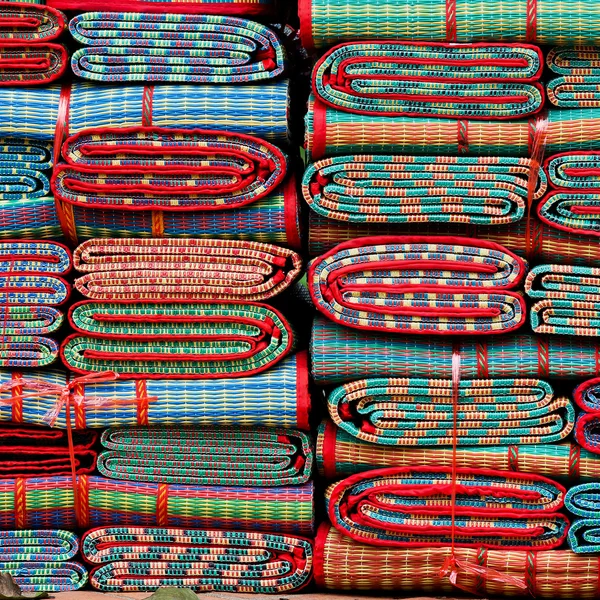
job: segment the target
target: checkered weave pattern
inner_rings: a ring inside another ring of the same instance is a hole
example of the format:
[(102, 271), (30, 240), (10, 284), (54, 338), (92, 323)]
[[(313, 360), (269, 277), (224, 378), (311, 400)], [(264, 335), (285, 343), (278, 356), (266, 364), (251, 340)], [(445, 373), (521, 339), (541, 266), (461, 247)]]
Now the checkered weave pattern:
[(91, 574), (91, 583), (95, 588), (105, 592), (124, 592), (153, 591), (162, 586), (186, 587), (198, 592), (218, 591), (256, 593), (281, 593), (298, 590), (308, 583), (312, 575), (313, 549), (309, 541), (291, 536), (235, 531), (188, 530), (140, 527), (122, 527), (90, 530), (82, 539), (82, 550), (87, 560), (98, 565)]
[(555, 105), (561, 107), (600, 107), (600, 51), (597, 47), (584, 45), (571, 47), (559, 47), (551, 49), (547, 55), (546, 62), (551, 71), (559, 76), (550, 80), (547, 86), (548, 98)]
[(521, 296), (508, 290), (517, 286), (524, 276), (526, 268), (525, 262), (501, 246), (467, 238), (397, 237), (358, 238), (336, 247), (310, 264), (307, 277), (311, 296), (317, 309), (333, 321), (358, 329), (404, 333), (462, 334), (504, 333), (520, 327), (524, 320), (525, 307)]
[(326, 493), (327, 513), (333, 526), (353, 539), (371, 545), (391, 547), (414, 546), (437, 547), (451, 544), (452, 514), (452, 502), (455, 507), (455, 541), (457, 547), (470, 547), (526, 549), (548, 549), (560, 546), (567, 534), (568, 520), (558, 512), (563, 507), (565, 491), (563, 487), (542, 476), (490, 470), (458, 468), (456, 476), (456, 499), (451, 494), (452, 468), (414, 467), (380, 469), (352, 476), (328, 487)]
[(105, 450), (99, 455), (98, 470), (104, 476), (120, 480), (162, 483), (179, 483), (197, 485), (241, 485), (267, 487), (305, 484), (312, 476), (313, 453), (308, 435), (299, 432), (261, 428), (187, 428), (179, 427), (175, 429), (151, 428), (108, 429), (103, 432), (101, 442)]

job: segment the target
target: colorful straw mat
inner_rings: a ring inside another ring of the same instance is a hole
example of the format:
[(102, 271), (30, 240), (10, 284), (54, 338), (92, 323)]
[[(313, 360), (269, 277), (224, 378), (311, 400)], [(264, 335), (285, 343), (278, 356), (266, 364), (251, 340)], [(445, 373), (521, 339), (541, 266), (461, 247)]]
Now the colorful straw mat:
[(266, 26), (248, 20), (224, 16), (162, 13), (158, 14), (137, 13), (93, 12), (76, 16), (69, 22), (69, 29), (74, 39), (85, 46), (76, 50), (71, 58), (71, 67), (76, 76), (96, 81), (125, 82), (237, 83), (245, 83), (269, 80), (283, 74), (285, 57), (284, 50), (276, 34)]
[(591, 412), (600, 411), (600, 378), (593, 378), (578, 385), (573, 392), (573, 397), (577, 405), (585, 412)]
[(581, 518), (574, 521), (569, 530), (568, 539), (569, 545), (575, 553), (596, 553), (600, 551), (600, 521), (598, 517), (598, 511), (600, 504), (600, 485), (596, 482), (574, 486), (569, 490), (565, 499), (565, 506), (571, 513)]
[(494, 120), (452, 119), (436, 117), (384, 116), (375, 114), (365, 115), (351, 114), (325, 105), (311, 96), (306, 117), (306, 148), (311, 161), (336, 155), (362, 154), (455, 155), (531, 157), (535, 139), (545, 134), (547, 155), (568, 151), (599, 149), (597, 140), (600, 133), (600, 109), (551, 109), (541, 118), (536, 116), (526, 119), (503, 121)]
[(572, 551), (579, 554), (588, 553), (596, 553), (600, 552), (600, 519), (594, 518), (588, 519), (577, 519), (572, 522), (569, 528), (567, 540)]
[(600, 48), (592, 46), (575, 46), (568, 48), (553, 48), (547, 55), (547, 64), (551, 71), (560, 76), (550, 80), (547, 86), (548, 98), (555, 105), (561, 107), (600, 107)]
[(365, 332), (339, 325), (318, 315), (314, 321), (311, 344), (312, 375), (318, 385), (332, 385), (372, 377), (413, 377), (451, 379), (453, 355), (457, 350), (460, 357), (460, 374), (463, 379), (491, 378), (536, 377), (547, 379), (585, 379), (600, 375), (600, 343), (590, 338), (553, 336), (517, 335), (501, 336), (488, 340), (471, 336), (445, 340), (440, 337), (421, 337)]
[(307, 275), (309, 289), (316, 308), (333, 321), (358, 329), (420, 334), (480, 334), (503, 333), (519, 328), (525, 320), (525, 305), (521, 295), (509, 290), (519, 285), (525, 274), (526, 266), (524, 261), (499, 245), (470, 238), (448, 237), (389, 236), (356, 239), (340, 245), (310, 263)]
[(293, 350), (294, 336), (290, 326), (281, 314), (267, 305), (247, 303), (181, 303), (177, 304), (103, 303), (89, 301), (74, 304), (69, 311), (70, 324), (80, 335), (70, 335), (62, 344), (61, 355), (66, 367), (78, 373), (114, 371), (127, 378), (157, 379), (241, 377), (261, 372), (271, 367)]
[[(523, 218), (527, 204), (531, 160), (523, 158), (424, 157), (395, 155), (383, 156), (354, 155), (328, 158), (309, 165), (303, 177), (302, 194), (309, 206), (320, 215), (339, 221), (355, 223), (418, 223), (431, 222), (470, 223), (484, 225), (500, 225), (516, 222)], [(543, 173), (533, 198), (541, 198), (547, 188)]]
[(143, 591), (153, 591), (162, 586), (190, 588), (197, 592), (215, 591), (257, 593), (282, 593), (301, 589), (311, 580), (313, 563), (313, 547), (307, 539), (286, 536), (235, 531), (187, 530), (156, 528), (127, 527), (98, 529), (87, 532), (82, 541), (82, 551), (89, 562), (100, 565), (91, 574), (92, 586), (102, 591), (119, 593)]
[(568, 511), (574, 515), (586, 518), (594, 518), (598, 515), (598, 511), (600, 507), (600, 483), (596, 482), (591, 482), (578, 485), (570, 488), (565, 498), (565, 505)]
[[(75, 385), (71, 398), (71, 422), (75, 428), (105, 428), (112, 426), (175, 426), (194, 425), (203, 426), (226, 425), (251, 426), (262, 425), (281, 428), (309, 429), (310, 397), (308, 387), (308, 357), (306, 352), (301, 352), (283, 360), (265, 372), (252, 376), (233, 379), (226, 377), (207, 381), (188, 379), (164, 380), (109, 381), (102, 383), (83, 383)], [(47, 416), (55, 411), (60, 398), (59, 391), (67, 384), (66, 372), (44, 370), (25, 373), (0, 371), (0, 420), (47, 425)], [(55, 427), (66, 429), (66, 407), (58, 404)], [(53, 394), (39, 391), (39, 385), (55, 385), (58, 391)]]
[(0, 43), (9, 42), (15, 44), (28, 44), (40, 42), (45, 42), (58, 38), (66, 28), (66, 18), (62, 13), (54, 8), (42, 6), (43, 2), (33, 4), (24, 2), (0, 2)]
[[(440, 572), (452, 554), (451, 546), (436, 548), (381, 548), (355, 542), (326, 523), (319, 528), (315, 546), (315, 578), (319, 587), (334, 590), (352, 590), (370, 593), (376, 591), (389, 591), (422, 595), (426, 593), (456, 595), (456, 587)], [(458, 584), (481, 597), (515, 596), (548, 600), (595, 599), (600, 591), (597, 557), (577, 555), (568, 550), (524, 551), (510, 549), (490, 550), (483, 548), (456, 548), (455, 556), (459, 564), (473, 566), (472, 570), (458, 569)], [(492, 569), (509, 579), (505, 581), (486, 575), (486, 568)]]
[(210, 300), (216, 297), (225, 300), (238, 300), (259, 301), (272, 298), (287, 289), (298, 277), (302, 268), (302, 258), (295, 252), (277, 246), (245, 241), (210, 239), (159, 240), (119, 239), (93, 239), (82, 244), (74, 252), (75, 269), (84, 275), (75, 280), (75, 287), (83, 296), (96, 300)]
[[(452, 445), (454, 441), (454, 423), (453, 384), (451, 379), (409, 379), (377, 378), (355, 381), (335, 389), (328, 395), (327, 408), (334, 423), (358, 439), (377, 444), (404, 446), (429, 446)], [(573, 429), (576, 411), (567, 397), (554, 397), (554, 391), (548, 383), (537, 379), (513, 379), (489, 379), (461, 380), (459, 386), (456, 434), (456, 442), (459, 446), (540, 444), (554, 443), (565, 439)]]
[(529, 549), (548, 549), (560, 546), (566, 537), (569, 522), (559, 511), (563, 507), (565, 491), (563, 487), (542, 476), (493, 470), (456, 468), (456, 497), (451, 493), (453, 479), (452, 468), (415, 466), (380, 469), (352, 476), (328, 487), (326, 493), (327, 514), (334, 527), (352, 539), (371, 545), (392, 547), (415, 546), (436, 547), (449, 545), (453, 540), (452, 532), (453, 514), (455, 526), (454, 540), (457, 547)]
[(62, 592), (78, 590), (84, 587), (88, 581), (88, 574), (86, 568), (77, 562), (67, 561), (62, 562), (48, 561), (35, 561), (33, 562), (0, 562), (0, 571), (11, 575), (14, 581), (20, 588), (22, 592)]
[(82, 475), (77, 478), (77, 497), (79, 510), (75, 511), (72, 476), (25, 479), (0, 480), (0, 529), (54, 528), (79, 529), (109, 526), (148, 526), (231, 529), (312, 535), (314, 522), (313, 489), (312, 481), (304, 485), (272, 488), (262, 488), (235, 486), (194, 486), (117, 481), (93, 476)]
[(341, 42), (359, 40), (430, 40), (450, 42), (472, 42), (481, 40), (516, 41), (528, 41), (542, 45), (595, 44), (600, 43), (600, 12), (595, 1), (579, 3), (568, 0), (540, 0), (515, 4), (513, 0), (498, 0), (492, 5), (476, 0), (466, 0), (450, 5), (444, 0), (336, 0), (334, 7), (329, 0), (299, 0), (299, 9), (302, 39), (308, 49), (321, 49)]
[(312, 476), (313, 452), (309, 435), (300, 432), (259, 428), (187, 428), (179, 427), (171, 429), (148, 428), (107, 429), (102, 433), (101, 442), (105, 449), (98, 457), (98, 471), (103, 475), (113, 479), (143, 482), (190, 484), (195, 485), (236, 485), (272, 487), (305, 484)]
[[(25, 86), (47, 84), (60, 78), (65, 72), (68, 61), (68, 53), (66, 48), (60, 44), (46, 43), (20, 46), (9, 45), (0, 41), (0, 85)], [(0, 16), (3, 10), (0, 6)]]
[[(427, 447), (423, 448), (383, 445), (362, 441), (326, 420), (319, 426), (316, 447), (317, 466), (321, 475), (331, 482), (353, 474), (385, 467), (408, 467), (419, 464), (435, 467), (452, 467), (454, 459), (453, 448)], [(595, 455), (572, 443), (559, 444), (458, 447), (456, 453), (456, 466), (468, 469), (479, 468), (532, 473), (572, 481), (600, 478), (600, 462)]]
[[(34, 477), (40, 477), (70, 474), (72, 466), (66, 431), (28, 426), (14, 426), (0, 425), (0, 479)], [(73, 438), (74, 459), (73, 464), (78, 474), (90, 474), (95, 470), (97, 454), (93, 449), (98, 439), (96, 432), (83, 430), (74, 432)]]
[(486, 44), (454, 45), (439, 43), (415, 43), (391, 41), (386, 43), (360, 42), (339, 45), (327, 51), (314, 68), (312, 79), (312, 90), (316, 98), (327, 105), (349, 113), (360, 114), (462, 117), (473, 119), (508, 119), (531, 115), (541, 110), (545, 99), (543, 86), (538, 82), (543, 68), (543, 57), (540, 50), (533, 46)]

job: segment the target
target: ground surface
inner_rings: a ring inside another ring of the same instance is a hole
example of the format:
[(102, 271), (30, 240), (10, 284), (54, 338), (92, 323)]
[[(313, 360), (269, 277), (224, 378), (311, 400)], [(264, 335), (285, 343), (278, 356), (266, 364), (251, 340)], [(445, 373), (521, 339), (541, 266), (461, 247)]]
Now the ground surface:
[[(373, 600), (373, 597), (354, 595), (321, 594), (317, 593), (282, 595), (262, 595), (240, 594), (214, 593), (206, 593), (199, 595), (199, 600)], [(91, 591), (80, 591), (78, 592), (61, 593), (51, 596), (57, 600), (143, 600), (152, 594), (103, 594)], [(430, 597), (412, 597), (408, 600), (436, 600), (436, 598)], [(401, 597), (390, 597), (376, 596), (377, 600), (396, 600)], [(444, 600), (456, 600), (452, 598), (444, 597)]]

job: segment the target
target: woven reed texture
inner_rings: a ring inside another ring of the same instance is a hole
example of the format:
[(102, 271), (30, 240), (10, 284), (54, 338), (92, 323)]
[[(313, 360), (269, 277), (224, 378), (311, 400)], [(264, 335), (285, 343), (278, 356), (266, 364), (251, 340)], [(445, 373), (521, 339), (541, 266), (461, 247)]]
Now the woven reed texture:
[(454, 539), (457, 547), (469, 547), (527, 549), (548, 549), (560, 546), (566, 537), (569, 521), (558, 512), (563, 507), (565, 491), (563, 487), (541, 476), (492, 470), (456, 468), (456, 497), (451, 494), (453, 475), (451, 468), (414, 466), (380, 469), (351, 476), (328, 487), (326, 493), (327, 514), (334, 527), (355, 540), (371, 545), (389, 547), (420, 546), (433, 547), (446, 546), (452, 542), (452, 523), (456, 523)]
[[(316, 458), (320, 475), (330, 481), (378, 468), (391, 467), (409, 467), (419, 463), (434, 467), (451, 467), (453, 462), (453, 450), (449, 448), (391, 446), (362, 441), (326, 420), (319, 426), (316, 447)], [(595, 455), (572, 443), (559, 443), (555, 444), (457, 447), (456, 463), (459, 468), (471, 468), (497, 469), (543, 475), (552, 478), (573, 482), (600, 478), (600, 462)]]
[(213, 486), (193, 486), (126, 482), (85, 475), (78, 477), (78, 496), (81, 516), (77, 524), (73, 495), (73, 481), (71, 477), (53, 477), (17, 480), (0, 480), (0, 529), (59, 528), (70, 530), (109, 526), (149, 526), (232, 529), (309, 535), (313, 534), (313, 484), (268, 488)]
[[(315, 549), (315, 578), (319, 587), (332, 590), (381, 591), (422, 594), (427, 593), (456, 594), (456, 590), (447, 577), (440, 576), (440, 571), (451, 553), (451, 547), (429, 548), (381, 548), (355, 542), (325, 523), (318, 532)], [(522, 551), (509, 549), (489, 550), (482, 548), (463, 549), (458, 547), (455, 552), (457, 560), (464, 564), (490, 568), (524, 582), (521, 588), (513, 580), (503, 581), (459, 570), (458, 583), (480, 597), (515, 596), (548, 600), (579, 598), (589, 600), (596, 598), (599, 591), (597, 557), (577, 555), (568, 550)]]
[(0, 240), (13, 239), (47, 239), (58, 240), (62, 239), (63, 235), (59, 222), (54, 199), (49, 197), (21, 200), (0, 200)]
[(218, 591), (256, 593), (280, 593), (298, 590), (306, 585), (311, 577), (314, 558), (312, 544), (307, 540), (289, 536), (233, 531), (187, 530), (156, 528), (127, 527), (98, 529), (87, 532), (82, 541), (82, 550), (87, 560), (101, 565), (92, 571), (91, 582), (95, 588), (105, 592), (153, 591), (162, 586), (188, 587), (197, 592)]
[(308, 286), (316, 308), (327, 317), (338, 323), (357, 329), (419, 334), (483, 334), (504, 333), (520, 327), (525, 319), (525, 306), (521, 296), (509, 290), (517, 286), (524, 277), (526, 266), (522, 260), (501, 246), (469, 238), (449, 237), (445, 238), (388, 236), (356, 239), (336, 247), (310, 264), (307, 275)]
[(358, 40), (430, 40), (451, 42), (498, 41), (531, 41), (541, 45), (600, 44), (600, 9), (595, 1), (582, 3), (565, 0), (539, 0), (535, 2), (507, 0), (498, 0), (492, 4), (483, 3), (479, 0), (465, 0), (450, 5), (445, 0), (299, 0), (302, 39), (308, 49), (328, 47), (340, 42)]
[(565, 48), (559, 47), (551, 49), (547, 55), (546, 62), (551, 71), (559, 76), (550, 80), (547, 86), (548, 98), (555, 105), (561, 107), (600, 107), (600, 52), (598, 48), (593, 46), (575, 46)]
[[(7, 45), (0, 40), (0, 86), (9, 85), (29, 86), (47, 84), (60, 78), (65, 72), (68, 61), (68, 53), (65, 47), (59, 44), (38, 44), (27, 46), (17, 46)], [(2, 10), (0, 6), (0, 15)]]
[(219, 303), (181, 303), (177, 304), (105, 303), (88, 301), (74, 304), (68, 313), (71, 326), (81, 335), (71, 335), (62, 343), (61, 356), (66, 367), (80, 373), (113, 371), (127, 378), (165, 379), (182, 377), (197, 378), (242, 377), (263, 371), (271, 367), (293, 350), (294, 336), (290, 326), (280, 313), (264, 304), (223, 302)]
[(442, 338), (389, 335), (373, 332), (364, 332), (338, 325), (318, 315), (314, 322), (311, 344), (312, 375), (318, 385), (330, 385), (371, 377), (399, 377), (452, 378), (452, 348), (459, 348), (461, 361), (461, 378), (468, 379), (487, 378), (532, 377), (564, 379), (584, 379), (600, 375), (600, 345), (594, 339), (562, 336), (508, 335), (488, 340), (471, 337), (446, 340)]
[[(375, 378), (355, 381), (336, 388), (327, 396), (327, 407), (333, 423), (359, 439), (371, 443), (402, 446), (448, 446), (453, 444), (454, 436), (453, 384), (451, 379), (416, 379)], [(554, 397), (554, 392), (549, 383), (536, 379), (513, 379), (491, 379), (461, 380), (459, 388), (456, 435), (456, 444), (462, 446), (484, 446), (556, 443), (565, 439), (573, 429), (576, 411), (567, 397)]]
[[(17, 478), (28, 478), (70, 474), (72, 467), (66, 432), (59, 430), (29, 426), (10, 426), (0, 424), (0, 479)], [(96, 432), (82, 430), (74, 433), (73, 438), (74, 459), (73, 465), (78, 474), (90, 474), (94, 472), (96, 465), (97, 453), (94, 448), (98, 438)], [(14, 560), (35, 560), (28, 558), (14, 558)], [(2, 547), (0, 539), (0, 555)], [(71, 558), (74, 554), (66, 558)]]
[(538, 81), (543, 67), (543, 58), (540, 50), (533, 46), (500, 45), (488, 44), (455, 46), (446, 44), (420, 43), (390, 42), (361, 42), (339, 45), (328, 51), (315, 66), (312, 77), (312, 87), (315, 97), (326, 105), (355, 114), (399, 115), (452, 117), (467, 117), (471, 119), (507, 119), (528, 116), (541, 110), (545, 99), (543, 87)]
[(25, 530), (21, 531), (0, 531), (0, 562), (41, 561), (65, 561), (74, 557), (79, 552), (79, 539), (74, 533), (62, 530)]
[(239, 84), (269, 80), (281, 75), (284, 69), (285, 52), (277, 36), (270, 28), (255, 22), (232, 17), (211, 15), (93, 12), (76, 16), (69, 22), (69, 29), (74, 39), (85, 46), (76, 50), (71, 58), (71, 66), (75, 75), (95, 81), (127, 82), (234, 83)]
[(15, 46), (19, 43), (26, 44), (44, 42), (58, 38), (66, 28), (66, 18), (62, 13), (54, 8), (43, 6), (43, 2), (32, 4), (25, 2), (13, 2), (9, 1), (0, 3), (0, 43), (12, 42)]
[[(306, 352), (301, 352), (283, 360), (265, 372), (250, 377), (213, 379), (208, 381), (186, 379), (164, 380), (110, 381), (102, 383), (80, 384), (73, 390), (71, 408), (71, 426), (78, 428), (102, 428), (120, 426), (175, 426), (196, 425), (203, 426), (226, 425), (249, 426), (263, 425), (271, 427), (309, 429), (310, 398), (308, 388), (308, 357)], [(0, 420), (46, 425), (46, 415), (55, 410), (60, 396), (36, 391), (39, 385), (51, 384), (61, 387), (66, 385), (66, 372), (46, 370), (23, 373), (0, 371)], [(56, 428), (66, 429), (66, 407), (60, 405), (55, 424)], [(20, 393), (28, 397), (19, 400)], [(19, 385), (7, 391), (14, 383)]]
[(300, 432), (260, 428), (187, 428), (179, 427), (175, 429), (149, 428), (106, 429), (100, 438), (105, 449), (98, 457), (98, 471), (103, 475), (113, 479), (144, 482), (202, 485), (236, 485), (273, 487), (304, 484), (311, 479), (314, 456), (309, 435)]
[[(395, 155), (379, 156), (353, 155), (328, 158), (310, 164), (305, 172), (302, 183), (302, 195), (312, 210), (325, 217), (339, 221), (354, 223), (419, 223), (434, 222), (491, 225), (501, 225), (516, 222), (523, 218), (528, 199), (528, 184), (532, 162), (528, 159), (495, 157), (491, 158), (456, 157), (424, 157)], [(543, 173), (534, 197), (539, 199), (546, 191), (546, 181)]]
[(88, 573), (85, 567), (77, 562), (69, 561), (60, 562), (52, 561), (42, 561), (26, 562), (16, 561), (18, 562), (0, 562), (0, 571), (10, 574), (15, 582), (20, 588), (22, 592), (63, 592), (79, 590), (88, 583)]
[(259, 301), (272, 298), (287, 289), (299, 276), (302, 266), (302, 258), (295, 252), (277, 246), (245, 241), (212, 239), (204, 240), (193, 239), (183, 240), (95, 239), (83, 243), (74, 252), (75, 269), (84, 274), (75, 280), (75, 288), (85, 297), (97, 300), (208, 300), (217, 297), (224, 300), (238, 300)]

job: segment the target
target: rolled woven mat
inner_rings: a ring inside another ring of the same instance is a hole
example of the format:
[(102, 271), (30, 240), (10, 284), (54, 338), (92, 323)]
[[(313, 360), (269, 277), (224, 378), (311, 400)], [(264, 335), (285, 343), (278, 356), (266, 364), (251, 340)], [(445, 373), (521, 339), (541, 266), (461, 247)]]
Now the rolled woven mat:
[(95, 12), (77, 15), (69, 22), (69, 29), (74, 39), (85, 46), (73, 52), (71, 66), (75, 75), (95, 81), (209, 83), (245, 83), (269, 80), (281, 75), (284, 69), (285, 53), (277, 35), (268, 27), (252, 21), (226, 16), (165, 13), (161, 14), (104, 12)]
[(561, 107), (600, 107), (600, 48), (593, 46), (575, 46), (573, 47), (559, 47), (551, 49), (547, 55), (546, 62), (551, 71), (560, 76), (550, 80), (547, 85), (548, 98), (555, 105)]
[(508, 119), (531, 115), (541, 110), (545, 99), (543, 87), (538, 83), (543, 66), (543, 57), (539, 49), (531, 45), (487, 44), (454, 45), (439, 43), (417, 43), (390, 41), (385, 43), (361, 42), (341, 44), (327, 51), (314, 68), (312, 79), (313, 95), (327, 105), (354, 114), (466, 117), (473, 119)]
[(0, 531), (0, 562), (25, 561), (65, 561), (74, 557), (79, 552), (79, 539), (74, 533), (62, 530), (28, 530), (16, 531)]
[[(452, 448), (390, 446), (362, 441), (326, 420), (319, 426), (316, 447), (317, 466), (322, 477), (332, 481), (357, 473), (385, 467), (408, 467), (418, 464), (436, 467), (451, 467), (454, 460)], [(595, 455), (572, 443), (551, 444), (457, 447), (456, 465), (462, 468), (480, 468), (533, 473), (561, 480), (576, 481), (600, 478), (600, 462)]]
[[(0, 86), (21, 86), (42, 85), (50, 83), (60, 78), (65, 72), (68, 62), (68, 53), (66, 48), (59, 44), (45, 43), (19, 46), (7, 45), (0, 36)], [(3, 13), (0, 5), (0, 15)], [(0, 16), (0, 28), (2, 25)]]
[(54, 561), (12, 561), (10, 562), (0, 562), (0, 571), (11, 575), (14, 581), (20, 588), (22, 592), (63, 592), (79, 590), (88, 583), (88, 573), (85, 567), (77, 562), (71, 561), (58, 562)]
[[(451, 546), (435, 548), (380, 548), (358, 543), (325, 523), (320, 527), (315, 544), (315, 578), (319, 587), (332, 590), (388, 591), (414, 594), (439, 593), (456, 595), (456, 589), (447, 577), (439, 574), (452, 552)], [(568, 550), (528, 551), (508, 549), (490, 550), (483, 548), (456, 548), (455, 557), (461, 564), (492, 569), (503, 575), (522, 581), (523, 588), (513, 579), (503, 581), (476, 571), (458, 570), (458, 584), (480, 596), (500, 597), (507, 596), (533, 597), (548, 600), (579, 598), (589, 600), (596, 598), (599, 592), (597, 557), (577, 555)]]
[[(119, 380), (100, 383), (82, 383), (75, 386), (71, 399), (82, 397), (81, 402), (71, 402), (72, 427), (105, 428), (111, 426), (171, 426), (200, 425), (204, 426), (225, 425), (248, 426), (265, 425), (271, 427), (309, 429), (310, 398), (308, 388), (308, 357), (306, 352), (300, 352), (283, 360), (265, 372), (252, 376), (233, 379), (225, 377), (208, 381), (188, 379), (166, 380)], [(44, 370), (24, 373), (0, 371), (0, 420), (47, 425), (47, 415), (55, 410), (60, 398), (59, 391), (67, 384), (66, 372)], [(54, 427), (66, 429), (66, 406), (60, 406)], [(57, 386), (55, 394), (38, 392), (40, 384)]]
[(28, 529), (32, 527), (76, 529), (111, 526), (147, 526), (230, 529), (311, 535), (314, 527), (313, 502), (314, 491), (312, 482), (299, 486), (264, 488), (237, 486), (194, 486), (117, 481), (94, 476), (81, 475), (77, 477), (78, 521), (74, 504), (73, 481), (71, 476), (64, 476), (14, 480), (0, 480), (0, 529)]
[(101, 442), (105, 450), (98, 456), (98, 471), (103, 475), (113, 479), (145, 482), (190, 484), (195, 485), (239, 485), (273, 487), (305, 484), (312, 476), (313, 452), (309, 435), (300, 432), (268, 429), (259, 427), (247, 428), (148, 428), (107, 429), (102, 433)]
[(38, 3), (14, 2), (10, 1), (0, 2), (0, 45), (9, 42), (15, 45), (20, 44), (26, 44), (50, 41), (60, 36), (66, 28), (66, 18), (60, 11), (48, 6), (43, 6), (43, 0)]
[(411, 466), (380, 469), (354, 475), (328, 487), (326, 493), (327, 514), (333, 526), (353, 539), (371, 545), (392, 547), (415, 546), (437, 547), (449, 545), (453, 540), (457, 547), (469, 547), (527, 549), (548, 549), (560, 546), (566, 537), (569, 522), (559, 511), (563, 507), (565, 490), (562, 486), (542, 476), (492, 470), (456, 468), (455, 497), (451, 492), (453, 477), (452, 468)]
[(276, 246), (247, 241), (208, 239), (159, 240), (121, 239), (94, 239), (83, 243), (75, 250), (74, 261), (76, 270), (84, 274), (75, 280), (75, 288), (86, 297), (97, 300), (210, 300), (217, 296), (221, 299), (259, 301), (272, 298), (287, 289), (299, 276), (302, 266), (302, 258), (296, 252)]
[(575, 3), (568, 0), (538, 0), (534, 3), (520, 2), (516, 4), (510, 0), (499, 0), (492, 5), (482, 3), (478, 0), (467, 0), (450, 5), (444, 0), (338, 0), (331, 7), (331, 0), (299, 0), (299, 10), (303, 43), (309, 49), (322, 48), (346, 41), (363, 40), (429, 40), (453, 42), (471, 42), (481, 40), (514, 41), (530, 41), (542, 45), (561, 44), (600, 44), (600, 12), (595, 2)]
[(162, 586), (182, 586), (198, 592), (218, 591), (256, 593), (280, 593), (299, 590), (311, 580), (313, 565), (313, 550), (311, 542), (305, 539), (281, 535), (227, 531), (127, 527), (97, 529), (87, 532), (82, 540), (82, 550), (87, 560), (100, 566), (95, 568), (91, 576), (91, 586), (105, 592), (124, 592), (153, 591)]
[[(439, 222), (499, 225), (516, 222), (523, 218), (528, 199), (528, 190), (531, 162), (523, 158), (424, 157), (395, 155), (383, 156), (352, 155), (324, 159), (309, 165), (302, 180), (302, 194), (309, 206), (320, 215), (334, 220), (353, 223), (412, 223)], [(534, 198), (542, 198), (547, 185), (543, 173)]]
[[(404, 446), (429, 446), (452, 445), (454, 441), (454, 422), (453, 385), (450, 379), (377, 378), (355, 381), (336, 388), (327, 397), (327, 408), (334, 423), (358, 439), (377, 444)], [(555, 443), (564, 439), (574, 430), (575, 409), (567, 397), (554, 397), (554, 391), (548, 382), (535, 379), (514, 379), (492, 379), (461, 380), (459, 386), (456, 434), (456, 443), (461, 446), (484, 446)]]
[(523, 260), (499, 245), (474, 239), (453, 237), (384, 236), (356, 239), (339, 245), (309, 264), (307, 276), (308, 286), (316, 308), (333, 321), (357, 329), (398, 333), (459, 335), (464, 333), (479, 334), (505, 333), (521, 326), (525, 319), (525, 304), (520, 294), (509, 291), (518, 285), (525, 275), (526, 265)]
[[(550, 108), (542, 117), (504, 121), (400, 116), (362, 115), (351, 114), (325, 105), (311, 96), (306, 117), (306, 129), (305, 144), (310, 160), (315, 161), (325, 157), (353, 154), (386, 154), (502, 156), (525, 157), (531, 156), (534, 139), (541, 136), (541, 131), (546, 130), (546, 155), (569, 151), (598, 149), (597, 139), (600, 134), (600, 109), (589, 108), (569, 109)], [(547, 120), (547, 127), (540, 124)]]
[(439, 337), (421, 337), (365, 332), (339, 325), (318, 315), (313, 326), (311, 346), (312, 375), (318, 385), (332, 385), (370, 377), (414, 377), (452, 379), (452, 362), (453, 350), (459, 350), (461, 379), (533, 377), (557, 379), (585, 379), (600, 375), (600, 345), (595, 339), (555, 336), (516, 335), (500, 336), (487, 341), (472, 336), (446, 340)]
[(61, 346), (61, 356), (66, 367), (78, 373), (114, 371), (127, 378), (156, 379), (240, 377), (258, 373), (271, 367), (293, 350), (294, 336), (290, 326), (281, 314), (270, 307), (262, 304), (224, 302), (214, 303), (145, 304), (139, 303), (102, 303), (90, 301), (74, 304), (69, 311), (70, 324), (80, 335), (70, 335)]

